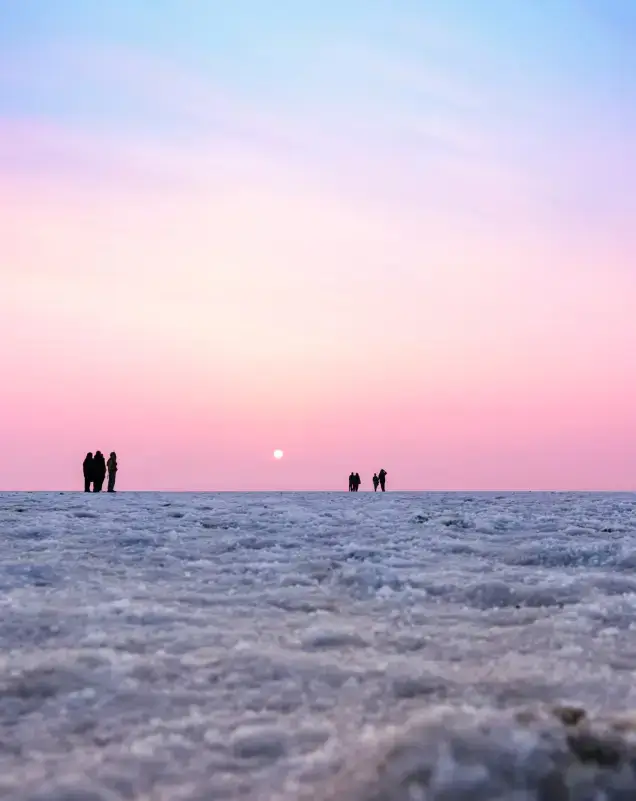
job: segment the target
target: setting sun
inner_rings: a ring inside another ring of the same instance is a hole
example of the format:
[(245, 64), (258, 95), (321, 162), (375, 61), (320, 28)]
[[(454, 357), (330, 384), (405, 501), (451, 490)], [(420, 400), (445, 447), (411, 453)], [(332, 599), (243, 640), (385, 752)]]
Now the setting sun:
[(281, 459), (283, 456), (284, 455), (282, 450), (278, 449), (276, 450), (274, 450), (273, 455), (275, 459)]

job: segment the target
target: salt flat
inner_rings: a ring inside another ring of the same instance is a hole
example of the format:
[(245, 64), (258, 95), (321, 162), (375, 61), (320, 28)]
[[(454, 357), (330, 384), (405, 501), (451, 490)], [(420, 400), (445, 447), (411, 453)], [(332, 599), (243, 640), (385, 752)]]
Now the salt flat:
[[(634, 725), (620, 720), (636, 706), (636, 495), (537, 493), (513, 494), (156, 494), (0, 493), (0, 798), (23, 800), (282, 798), (393, 800), (625, 801), (636, 798)], [(568, 726), (553, 711), (557, 704), (581, 705), (587, 716), (578, 726)]]

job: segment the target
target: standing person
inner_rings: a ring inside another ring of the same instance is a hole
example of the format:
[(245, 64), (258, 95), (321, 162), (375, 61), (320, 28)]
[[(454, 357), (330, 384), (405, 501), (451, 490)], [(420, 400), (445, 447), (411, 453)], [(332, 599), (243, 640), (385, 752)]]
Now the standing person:
[(375, 492), (377, 492), (379, 481), (378, 474), (374, 473), (372, 481), (373, 481), (374, 491)]
[(355, 491), (354, 487), (355, 481), (355, 477), (353, 471), (352, 471), (349, 476), (349, 490), (347, 491), (351, 492)]
[(88, 452), (83, 462), (84, 490), (84, 492), (91, 492), (91, 485), (94, 479), (94, 467), (93, 456), (91, 452)]
[(106, 463), (103, 454), (98, 450), (95, 454), (93, 461), (94, 470), (93, 475), (94, 479), (93, 492), (101, 492), (106, 474)]
[(116, 453), (111, 451), (107, 464), (108, 472), (108, 492), (115, 492), (115, 486), (116, 474), (118, 469)]
[(361, 483), (361, 479), (359, 473), (355, 473), (354, 480), (354, 491), (357, 492)]
[(385, 487), (387, 472), (383, 469), (381, 469), (378, 475), (380, 486), (382, 492), (385, 492)]

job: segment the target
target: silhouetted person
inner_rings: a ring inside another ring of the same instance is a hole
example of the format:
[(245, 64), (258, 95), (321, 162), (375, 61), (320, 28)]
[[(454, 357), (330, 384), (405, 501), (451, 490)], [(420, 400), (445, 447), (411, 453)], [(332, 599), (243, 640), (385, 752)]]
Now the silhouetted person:
[(93, 459), (93, 492), (101, 492), (106, 475), (106, 463), (103, 455), (100, 450), (97, 450)]
[(387, 472), (383, 469), (381, 469), (378, 475), (380, 486), (382, 492), (385, 492), (385, 488)]
[(115, 452), (111, 452), (110, 456), (107, 463), (108, 473), (108, 485), (107, 492), (114, 492), (115, 483), (117, 470), (118, 470), (116, 454)]
[(379, 479), (377, 474), (374, 473), (372, 481), (373, 481), (374, 491), (377, 491), (379, 483)]
[(348, 479), (349, 483), (349, 492), (351, 492), (355, 491), (355, 473), (351, 472)]
[(84, 490), (86, 492), (91, 492), (91, 485), (94, 479), (94, 467), (93, 456), (91, 452), (88, 452), (83, 462)]
[(361, 479), (359, 473), (355, 473), (354, 478), (354, 491), (357, 492), (361, 483)]

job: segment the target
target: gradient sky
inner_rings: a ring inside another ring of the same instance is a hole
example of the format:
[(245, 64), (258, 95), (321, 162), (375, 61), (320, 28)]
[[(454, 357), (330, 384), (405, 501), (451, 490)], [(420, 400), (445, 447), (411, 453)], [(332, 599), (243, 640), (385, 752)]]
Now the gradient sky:
[[(390, 489), (632, 489), (636, 479), (636, 6), (624, 0), (310, 0), (268, 3), (257, 0), (58, 0), (0, 1), (0, 489), (69, 489), (81, 486), (81, 462), (86, 450), (118, 451), (120, 489), (344, 489), (351, 468), (359, 471), (368, 490), (372, 471), (386, 467)], [(285, 459), (273, 461), (273, 448), (284, 448)]]

